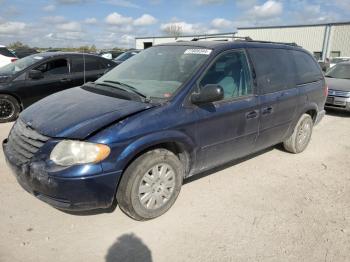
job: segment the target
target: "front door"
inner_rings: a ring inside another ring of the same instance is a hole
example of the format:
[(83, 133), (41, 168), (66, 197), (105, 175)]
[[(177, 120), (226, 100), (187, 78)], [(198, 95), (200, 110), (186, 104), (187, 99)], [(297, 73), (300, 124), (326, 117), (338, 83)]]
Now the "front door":
[(254, 94), (254, 90), (248, 61), (244, 50), (226, 52), (218, 57), (202, 77), (197, 88), (201, 88), (208, 84), (213, 84), (220, 85), (224, 90), (224, 99), (216, 102), (204, 105), (196, 106), (195, 110), (198, 116), (198, 121), (196, 125), (197, 138), (200, 145), (198, 155), (198, 170), (204, 170), (216, 166), (248, 154), (253, 150), (255, 140), (257, 135), (259, 114), (258, 107), (258, 97)]
[(70, 76), (70, 68), (69, 63), (67, 58), (57, 58), (46, 62), (32, 69), (41, 71), (43, 73), (43, 77), (40, 79), (27, 79), (26, 83), (26, 90), (28, 98), (29, 104), (31, 104), (49, 95), (63, 90), (72, 87), (72, 82)]

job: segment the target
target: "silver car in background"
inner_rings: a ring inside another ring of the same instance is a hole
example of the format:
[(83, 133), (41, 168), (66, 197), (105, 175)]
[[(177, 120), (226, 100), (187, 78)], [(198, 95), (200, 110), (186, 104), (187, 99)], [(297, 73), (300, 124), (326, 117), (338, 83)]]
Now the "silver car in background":
[(337, 64), (333, 67), (327, 71), (325, 75), (327, 84), (329, 89), (328, 91), (328, 95), (326, 103), (326, 107), (341, 109), (345, 110), (350, 112), (350, 62), (343, 62)]

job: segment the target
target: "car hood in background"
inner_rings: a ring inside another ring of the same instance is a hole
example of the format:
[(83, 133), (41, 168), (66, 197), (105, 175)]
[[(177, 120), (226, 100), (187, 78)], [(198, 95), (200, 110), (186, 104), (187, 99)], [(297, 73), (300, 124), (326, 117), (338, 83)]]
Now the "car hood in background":
[(350, 79), (343, 79), (331, 78), (327, 77), (325, 78), (329, 89), (335, 90), (346, 91), (350, 92)]
[(5, 83), (9, 81), (11, 77), (10, 75), (0, 75), (0, 83)]
[(154, 106), (153, 105), (144, 103), (116, 98), (88, 91), (78, 87), (49, 96), (29, 107), (21, 113), (20, 117), (26, 124), (30, 126), (38, 132), (46, 136), (58, 138), (83, 139), (102, 128), (114, 122), (122, 119), (132, 114), (143, 111)]

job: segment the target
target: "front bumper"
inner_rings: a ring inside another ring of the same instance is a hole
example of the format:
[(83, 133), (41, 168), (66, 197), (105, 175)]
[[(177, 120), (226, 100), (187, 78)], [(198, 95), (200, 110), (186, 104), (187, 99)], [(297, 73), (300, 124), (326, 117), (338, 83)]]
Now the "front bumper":
[(347, 111), (350, 111), (350, 98), (345, 97), (335, 96), (328, 95), (326, 102), (326, 103), (325, 107), (339, 109)]
[[(18, 165), (10, 154), (6, 149), (7, 139), (3, 143), (3, 149), (7, 163), (12, 170), (18, 182), (25, 190), (39, 199), (59, 209), (73, 211), (82, 211), (110, 207), (113, 203), (115, 196), (116, 188), (122, 171), (108, 173), (100, 172), (83, 176), (61, 177), (57, 176), (57, 172), (50, 172), (46, 167), (44, 162), (38, 162), (32, 161), (24, 165)], [(81, 170), (85, 168), (89, 169), (88, 165), (85, 166), (75, 167), (75, 169), (67, 169), (67, 173), (75, 171), (80, 174), (84, 174)]]

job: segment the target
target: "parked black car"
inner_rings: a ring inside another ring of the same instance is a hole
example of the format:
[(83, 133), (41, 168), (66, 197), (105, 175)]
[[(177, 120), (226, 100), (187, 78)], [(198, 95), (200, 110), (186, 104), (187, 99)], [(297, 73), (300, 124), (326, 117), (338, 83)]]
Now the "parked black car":
[(105, 59), (101, 57), (92, 55), (76, 53), (68, 53), (59, 52), (55, 53), (44, 53), (28, 56), (17, 61), (0, 68), (0, 122), (6, 122), (16, 120), (20, 111), (37, 101), (49, 95), (59, 91), (84, 84), (84, 82), (93, 81), (100, 77), (108, 70), (112, 68), (116, 65), (113, 61)]
[(20, 59), (21, 58), (23, 58), (30, 55), (39, 53), (36, 49), (32, 48), (22, 47), (20, 48), (18, 48), (13, 51), (16, 56)]

